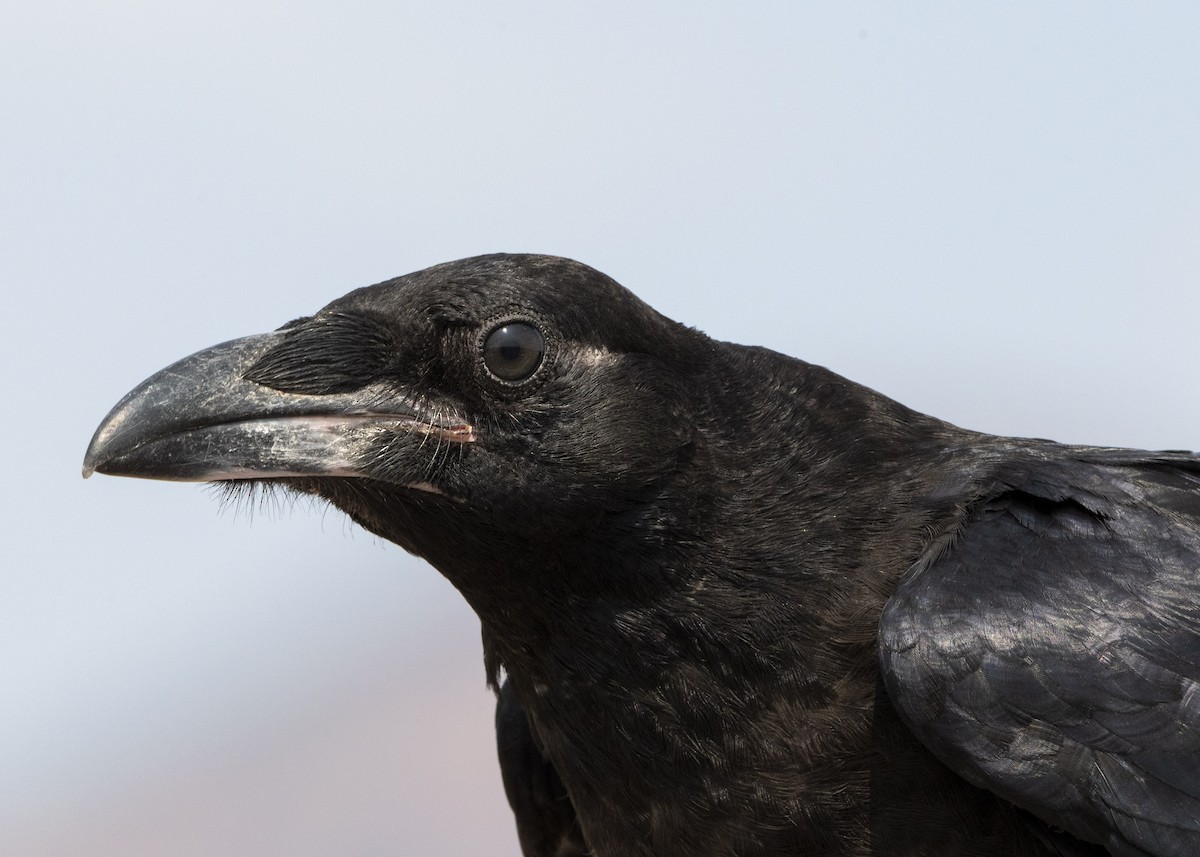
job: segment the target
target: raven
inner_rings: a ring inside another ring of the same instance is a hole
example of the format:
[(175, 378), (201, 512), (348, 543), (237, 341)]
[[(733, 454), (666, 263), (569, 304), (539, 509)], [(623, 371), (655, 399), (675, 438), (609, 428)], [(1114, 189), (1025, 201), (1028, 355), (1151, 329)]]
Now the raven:
[(368, 530), (426, 559), (457, 587), (481, 619), (488, 680), (498, 693), (497, 730), (502, 777), (528, 857), (671, 855), (974, 855), (1180, 855), (1200, 852), (1200, 458), (1184, 452), (1144, 452), (983, 435), (923, 415), (823, 368), (764, 349), (720, 342), (661, 316), (605, 275), (566, 258), (499, 254), (447, 263), (355, 291), (275, 332), (213, 346), (164, 369), (128, 394), (97, 429), (83, 471), (187, 481), (253, 480), (324, 498)]

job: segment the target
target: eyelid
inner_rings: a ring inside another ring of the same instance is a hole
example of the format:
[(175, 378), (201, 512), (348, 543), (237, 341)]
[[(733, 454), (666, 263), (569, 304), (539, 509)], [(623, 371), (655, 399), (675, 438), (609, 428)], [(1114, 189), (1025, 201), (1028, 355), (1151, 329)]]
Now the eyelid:
[[(558, 340), (553, 326), (537, 312), (521, 305), (502, 306), (482, 317), (482, 322), (475, 327), (474, 352), (475, 374), (491, 395), (510, 400), (526, 397), (541, 387), (552, 375), (551, 369), (557, 361), (558, 349)], [(494, 331), (512, 324), (528, 325), (542, 336), (542, 354), (537, 366), (527, 377), (514, 381), (505, 380), (493, 374), (483, 360), (486, 340)]]

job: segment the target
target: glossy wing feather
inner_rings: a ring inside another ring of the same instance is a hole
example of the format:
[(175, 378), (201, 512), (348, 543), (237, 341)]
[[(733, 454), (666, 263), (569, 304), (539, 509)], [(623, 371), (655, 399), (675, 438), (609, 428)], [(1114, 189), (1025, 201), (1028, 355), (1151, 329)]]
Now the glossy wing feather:
[(916, 564), (888, 604), (881, 621), (880, 654), (887, 689), (906, 723), (932, 751), (957, 772), (1081, 838), (1100, 843), (1117, 855), (1200, 855), (1200, 480), (1194, 458), (1123, 460), (1121, 454), (1082, 450), (1077, 459), (1005, 473), (996, 491), (973, 507), (954, 539)]

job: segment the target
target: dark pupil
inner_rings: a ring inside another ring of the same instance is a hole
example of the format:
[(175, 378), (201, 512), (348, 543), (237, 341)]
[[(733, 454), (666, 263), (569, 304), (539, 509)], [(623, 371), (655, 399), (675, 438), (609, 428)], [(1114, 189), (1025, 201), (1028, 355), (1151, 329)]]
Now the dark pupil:
[(487, 337), (484, 344), (483, 359), (488, 370), (498, 378), (508, 381), (518, 381), (530, 376), (541, 362), (545, 349), (544, 339), (537, 329), (525, 323), (511, 322), (492, 331)]

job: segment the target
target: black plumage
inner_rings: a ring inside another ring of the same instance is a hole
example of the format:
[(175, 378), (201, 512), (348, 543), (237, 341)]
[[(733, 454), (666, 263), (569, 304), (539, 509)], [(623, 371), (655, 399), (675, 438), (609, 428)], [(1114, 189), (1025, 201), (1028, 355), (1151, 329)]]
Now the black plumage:
[(489, 679), (498, 690), (497, 732), (504, 781), (526, 855), (662, 855), (1177, 855), (1200, 853), (1200, 463), (1193, 455), (1079, 447), (972, 433), (920, 414), (822, 368), (762, 349), (719, 342), (662, 317), (602, 274), (568, 259), (499, 254), (442, 265), (357, 291), (272, 334), (230, 342), (182, 360), (129, 393), (95, 433), (84, 470), (157, 479), (264, 481), (325, 498), (369, 530), (427, 559), (457, 586), (481, 618)]

